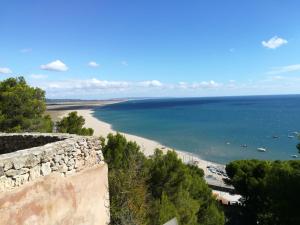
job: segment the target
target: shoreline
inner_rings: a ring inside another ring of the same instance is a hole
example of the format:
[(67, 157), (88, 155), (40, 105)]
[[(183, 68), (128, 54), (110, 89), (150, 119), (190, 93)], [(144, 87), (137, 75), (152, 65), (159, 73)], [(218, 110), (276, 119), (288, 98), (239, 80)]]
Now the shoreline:
[[(124, 135), (127, 140), (136, 142), (140, 147), (145, 156), (153, 155), (156, 148), (160, 149), (165, 153), (170, 150), (174, 150), (182, 161), (187, 164), (192, 164), (197, 166), (204, 171), (204, 177), (207, 182), (211, 184), (220, 186), (224, 186), (229, 187), (222, 181), (223, 176), (212, 171), (209, 167), (222, 170), (224, 171), (225, 165), (201, 159), (202, 158), (192, 153), (187, 152), (171, 148), (160, 143), (156, 141), (135, 135), (130, 134), (123, 132), (118, 132), (123, 135)], [(88, 108), (66, 109), (58, 109), (51, 112), (56, 116), (56, 120), (61, 118), (67, 116), (69, 112), (76, 111), (81, 116), (85, 118), (85, 127), (94, 129), (94, 136), (101, 136), (106, 138), (109, 133), (115, 134), (119, 131), (114, 130), (111, 124), (105, 122), (93, 116), (94, 110), (92, 106)], [(101, 104), (102, 106), (106, 104)], [(112, 102), (108, 104), (113, 104)]]

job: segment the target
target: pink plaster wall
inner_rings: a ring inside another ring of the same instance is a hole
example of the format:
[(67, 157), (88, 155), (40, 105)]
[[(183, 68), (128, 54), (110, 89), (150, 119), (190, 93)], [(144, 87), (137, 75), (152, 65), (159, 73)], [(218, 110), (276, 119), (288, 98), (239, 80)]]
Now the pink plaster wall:
[(53, 173), (47, 176), (38, 179), (33, 182), (26, 184), (11, 191), (0, 193), (0, 225), (89, 225), (104, 225), (109, 223), (109, 213), (108, 175), (107, 165), (103, 163), (77, 173), (67, 177), (63, 177), (59, 174)]

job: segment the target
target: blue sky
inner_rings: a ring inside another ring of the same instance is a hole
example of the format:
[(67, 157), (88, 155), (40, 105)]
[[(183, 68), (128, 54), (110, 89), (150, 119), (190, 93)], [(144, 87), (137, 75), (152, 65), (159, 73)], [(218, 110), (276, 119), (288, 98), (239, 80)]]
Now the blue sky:
[(12, 76), (23, 75), (31, 85), (39, 86), (45, 89), (49, 98), (71, 98), (94, 99), (117, 97), (135, 97), (152, 96), (159, 97), (240, 95), (263, 94), (300, 94), (300, 1), (266, 0), (241, 1), (237, 0), (199, 0), (195, 1), (157, 0), (146, 1), (86, 0), (77, 1), (39, 0), (1, 0), (0, 5), (0, 80)]

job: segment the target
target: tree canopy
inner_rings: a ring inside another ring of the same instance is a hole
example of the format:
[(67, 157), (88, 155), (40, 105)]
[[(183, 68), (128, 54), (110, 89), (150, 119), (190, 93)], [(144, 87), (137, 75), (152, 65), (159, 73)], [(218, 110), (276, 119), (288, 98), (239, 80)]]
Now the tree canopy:
[(231, 180), (231, 184), (235, 187), (236, 191), (243, 196), (243, 224), (251, 224), (281, 225), (286, 224), (293, 225), (300, 224), (299, 206), (300, 198), (299, 194), (300, 186), (300, 160), (282, 161), (271, 161), (249, 160), (240, 160), (229, 163), (226, 167), (226, 171)]
[(119, 134), (114, 135), (110, 134), (108, 137), (107, 142), (103, 141), (103, 151), (104, 157), (108, 164), (109, 170), (109, 181), (111, 220), (111, 224), (139, 224), (160, 225), (165, 223), (172, 218), (176, 217), (180, 225), (219, 225), (224, 224), (224, 215), (218, 207), (218, 204), (212, 196), (211, 191), (203, 179), (203, 171), (197, 167), (184, 164), (174, 151), (170, 151), (164, 155), (161, 150), (156, 150), (155, 154), (148, 160), (140, 150), (140, 147), (134, 142), (127, 141), (125, 137)]
[(139, 151), (140, 147), (134, 142), (128, 142), (125, 137), (119, 134), (114, 135), (110, 133), (107, 138), (107, 143), (102, 140), (103, 149), (102, 150), (104, 157), (108, 165), (109, 171), (108, 175), (109, 179), (110, 205), (111, 224), (125, 225), (129, 224), (136, 225), (142, 225), (147, 224), (147, 213), (149, 208), (147, 202), (147, 194), (145, 170), (144, 164), (146, 160), (145, 156)]
[(56, 125), (57, 125), (58, 132), (65, 133), (76, 134), (80, 135), (89, 136), (93, 135), (94, 131), (92, 128), (87, 128), (83, 127), (85, 123), (85, 119), (81, 116), (78, 116), (77, 112), (75, 111), (68, 113), (68, 116), (64, 117), (59, 121), (58, 121)]
[(42, 89), (38, 88), (31, 87), (28, 85), (23, 77), (19, 77), (15, 78), (9, 78), (0, 82), (0, 131), (5, 132), (20, 132), (24, 131), (29, 132), (35, 131), (44, 132), (52, 132), (52, 128), (53, 124), (51, 120), (50, 116), (44, 114), (46, 108), (45, 99), (45, 93)]

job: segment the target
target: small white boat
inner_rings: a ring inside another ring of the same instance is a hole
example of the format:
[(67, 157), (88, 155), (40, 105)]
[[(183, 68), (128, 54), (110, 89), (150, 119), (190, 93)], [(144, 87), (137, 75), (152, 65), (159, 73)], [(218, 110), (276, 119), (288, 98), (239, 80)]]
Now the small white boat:
[(294, 136), (292, 135), (288, 135), (288, 138), (294, 138)]
[(298, 158), (298, 155), (291, 155), (292, 158)]
[(262, 147), (257, 148), (257, 150), (261, 152), (266, 152), (267, 149)]

